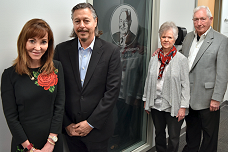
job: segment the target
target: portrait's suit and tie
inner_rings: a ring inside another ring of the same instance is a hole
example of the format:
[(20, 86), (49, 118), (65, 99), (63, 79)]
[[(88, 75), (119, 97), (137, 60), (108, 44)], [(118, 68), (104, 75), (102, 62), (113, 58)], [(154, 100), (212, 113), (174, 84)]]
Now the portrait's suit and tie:
[(119, 19), (119, 31), (113, 34), (112, 37), (115, 43), (119, 46), (124, 47), (128, 46), (133, 43), (134, 39), (135, 41), (136, 35), (133, 33), (132, 33), (130, 29), (132, 21), (131, 16), (131, 10), (126, 8), (122, 8), (120, 12)]
[(216, 31), (210, 26), (213, 18), (214, 17), (206, 15), (211, 14), (209, 8), (204, 6), (198, 6), (194, 11), (194, 15), (193, 19), (195, 31), (188, 33), (183, 43), (182, 48), (182, 53), (188, 58), (190, 66), (191, 65), (189, 73), (190, 85), (190, 102), (189, 115), (185, 118), (187, 127), (186, 132), (186, 139), (187, 145), (184, 147), (183, 152), (216, 152), (217, 150), (218, 138), (220, 111), (219, 107), (224, 97), (226, 91), (228, 79), (228, 38), (221, 34)]
[(137, 35), (133, 34), (129, 29), (129, 31), (126, 37), (125, 38), (121, 38), (120, 36), (120, 32), (117, 32), (112, 35), (113, 39), (116, 44), (120, 46), (125, 46), (123, 47), (128, 46), (135, 40), (136, 36)]

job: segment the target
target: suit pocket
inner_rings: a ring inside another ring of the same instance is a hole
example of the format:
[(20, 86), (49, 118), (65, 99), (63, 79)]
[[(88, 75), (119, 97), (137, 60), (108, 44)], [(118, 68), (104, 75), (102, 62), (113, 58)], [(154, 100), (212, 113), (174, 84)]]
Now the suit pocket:
[(206, 82), (205, 85), (206, 90), (207, 89), (214, 88), (214, 82)]

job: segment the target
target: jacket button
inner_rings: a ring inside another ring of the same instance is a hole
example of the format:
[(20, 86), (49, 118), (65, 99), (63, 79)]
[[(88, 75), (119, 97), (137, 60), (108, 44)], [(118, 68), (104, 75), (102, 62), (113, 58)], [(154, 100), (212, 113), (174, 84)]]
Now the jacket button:
[(76, 114), (79, 116), (82, 114), (79, 112)]
[(82, 101), (83, 100), (83, 96), (81, 96)]

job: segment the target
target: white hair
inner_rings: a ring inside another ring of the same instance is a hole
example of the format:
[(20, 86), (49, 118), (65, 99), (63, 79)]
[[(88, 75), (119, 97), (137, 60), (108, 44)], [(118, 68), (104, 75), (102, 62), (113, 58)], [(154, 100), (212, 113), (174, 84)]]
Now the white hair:
[(209, 18), (213, 16), (212, 15), (210, 9), (206, 6), (197, 6), (193, 11), (193, 16), (194, 18), (194, 14), (198, 11), (202, 9), (205, 9), (207, 13), (207, 15)]
[(162, 24), (159, 30), (159, 35), (160, 39), (162, 35), (165, 31), (166, 32), (171, 29), (173, 32), (173, 36), (175, 40), (178, 38), (178, 29), (174, 22), (166, 22)]

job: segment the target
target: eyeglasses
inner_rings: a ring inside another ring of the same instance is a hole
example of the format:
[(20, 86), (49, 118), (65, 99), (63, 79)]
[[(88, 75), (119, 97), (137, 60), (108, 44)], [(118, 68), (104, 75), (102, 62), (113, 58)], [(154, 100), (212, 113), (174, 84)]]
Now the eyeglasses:
[(201, 17), (203, 18), (193, 18), (192, 20), (195, 22), (200, 22), (198, 21), (205, 22), (207, 18)]

